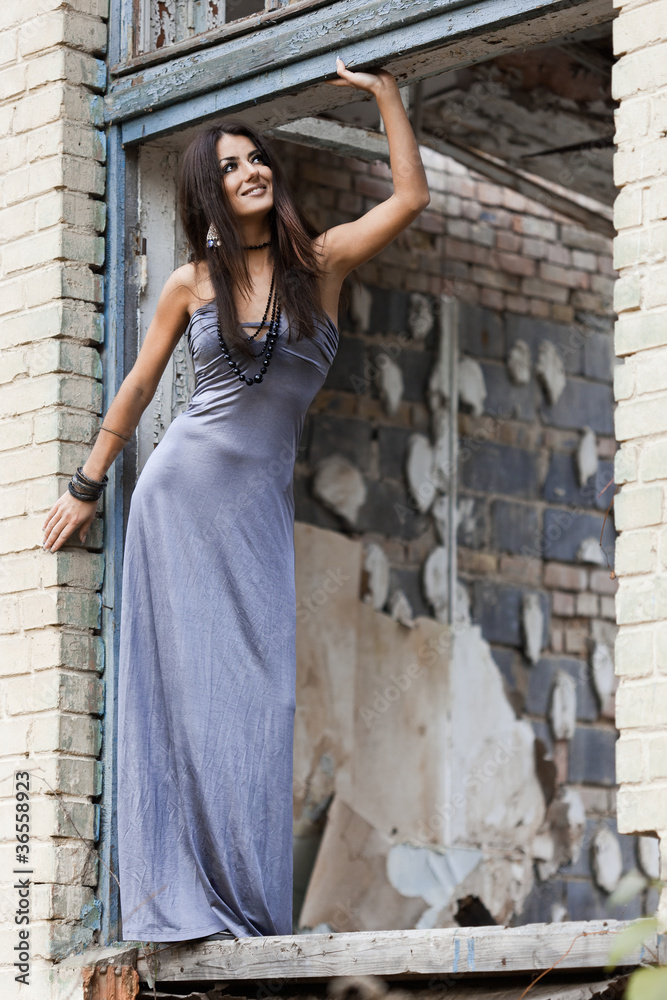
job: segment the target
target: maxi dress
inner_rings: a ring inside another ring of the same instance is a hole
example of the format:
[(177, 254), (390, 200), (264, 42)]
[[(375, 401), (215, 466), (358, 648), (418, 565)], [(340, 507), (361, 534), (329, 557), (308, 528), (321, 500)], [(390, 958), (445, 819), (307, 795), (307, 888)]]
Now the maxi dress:
[[(316, 321), (316, 337), (297, 340), (282, 316), (272, 358), (263, 382), (249, 386), (239, 380), (221, 354), (214, 301), (195, 310), (186, 331), (196, 382), (188, 407), (172, 421), (140, 473), (131, 498), (124, 551), (118, 681), (117, 786), (118, 863), (123, 940), (163, 942), (188, 940), (226, 929), (241, 937), (292, 934), (292, 794), (296, 664), (296, 625), (293, 470), (307, 409), (324, 381), (338, 349), (338, 331), (331, 318)], [(249, 377), (260, 369), (263, 338), (253, 342), (254, 359), (232, 350), (232, 357)]]

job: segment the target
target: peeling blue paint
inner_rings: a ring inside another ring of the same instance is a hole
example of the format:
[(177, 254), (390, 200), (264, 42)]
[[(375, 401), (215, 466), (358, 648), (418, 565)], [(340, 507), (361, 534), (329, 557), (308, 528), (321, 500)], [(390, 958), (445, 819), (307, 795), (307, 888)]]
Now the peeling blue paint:
[[(101, 762), (101, 802), (97, 808), (96, 825), (100, 870), (97, 893), (101, 916), (99, 944), (106, 945), (118, 940), (120, 923), (118, 886), (114, 874), (118, 871), (117, 832), (115, 827), (116, 789), (114, 774), (116, 748), (115, 721), (117, 708), (116, 667), (118, 654), (121, 605), (123, 538), (123, 455), (122, 451), (109, 469), (104, 512), (104, 547), (105, 565), (102, 594), (102, 632), (95, 650), (97, 667), (104, 676), (104, 737)], [(125, 378), (124, 333), (126, 248), (125, 244), (126, 158), (118, 128), (112, 127), (108, 137), (108, 185), (104, 295), (104, 324), (100, 331), (103, 342), (102, 360), (104, 383), (105, 409)], [(112, 51), (117, 53), (120, 42), (116, 25), (110, 26)]]
[(107, 66), (104, 60), (95, 59), (95, 64), (96, 78), (90, 85), (94, 88), (104, 91), (106, 89), (107, 81)]
[(83, 927), (94, 930), (98, 930), (101, 925), (102, 904), (100, 900), (95, 899), (88, 903), (84, 904), (80, 910), (80, 922)]
[[(261, 103), (335, 75), (331, 49), (341, 49), (348, 65), (380, 64), (410, 53), (422, 53), (457, 36), (464, 37), (562, 11), (562, 0), (488, 0), (480, 5), (468, 4), (466, 0), (415, 0), (407, 5), (403, 0), (391, 0), (390, 4), (367, 2), (362, 10), (350, 9), (350, 4), (341, 0), (328, 7), (296, 16), (287, 23), (264, 28), (193, 53), (117, 78), (111, 85), (105, 103), (107, 120), (123, 124), (123, 143), (161, 134), (216, 114), (237, 112), (257, 101)], [(581, 0), (572, 7), (572, 16), (577, 17), (577, 7), (587, 11), (589, 0)], [(326, 19), (326, 31), (321, 31), (319, 21)], [(378, 9), (390, 11), (381, 19)], [(589, 24), (603, 15), (589, 16)]]
[(469, 938), (467, 944), (467, 948), (468, 952), (467, 956), (468, 962), (468, 967), (470, 971), (475, 971), (475, 943), (474, 938)]
[(88, 101), (92, 123), (97, 126), (104, 126), (104, 99), (101, 95), (93, 94), (88, 94)]
[(454, 949), (453, 972), (457, 974), (458, 970), (460, 953), (460, 939), (455, 937), (454, 945)]

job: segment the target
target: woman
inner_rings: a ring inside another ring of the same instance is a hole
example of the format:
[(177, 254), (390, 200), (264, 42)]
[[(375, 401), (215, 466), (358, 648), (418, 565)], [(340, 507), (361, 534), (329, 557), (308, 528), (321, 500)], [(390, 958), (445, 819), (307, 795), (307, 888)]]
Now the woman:
[(135, 430), (179, 339), (186, 331), (197, 381), (188, 407), (171, 424), (145, 464), (132, 495), (125, 544), (119, 665), (118, 786), (118, 846), (123, 939), (171, 942), (211, 937), (292, 934), (292, 755), (295, 700), (294, 462), (307, 408), (324, 381), (338, 347), (337, 310), (342, 281), (349, 272), (387, 246), (429, 203), (426, 177), (395, 79), (387, 72), (350, 72), (339, 58), (335, 84), (373, 93), (386, 127), (394, 184), (394, 194), (357, 220), (317, 234), (296, 210), (271, 150), (251, 128), (230, 122), (202, 130), (184, 154), (180, 187), (182, 215), (195, 258), (168, 278), (136, 361), (109, 408), (92, 452), (46, 517), (44, 547), (57, 552), (76, 529), (84, 542), (110, 465)]

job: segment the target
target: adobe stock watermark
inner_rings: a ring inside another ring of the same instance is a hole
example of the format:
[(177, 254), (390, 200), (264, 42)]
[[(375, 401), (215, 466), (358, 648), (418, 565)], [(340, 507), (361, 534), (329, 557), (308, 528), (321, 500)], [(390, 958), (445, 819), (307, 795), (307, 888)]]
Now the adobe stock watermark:
[(305, 623), (327, 603), (332, 595), (336, 593), (344, 583), (350, 579), (350, 575), (343, 572), (339, 567), (335, 570), (329, 567), (325, 573), (321, 585), (312, 590), (309, 595), (301, 597), (297, 602), (297, 619), (301, 624)]

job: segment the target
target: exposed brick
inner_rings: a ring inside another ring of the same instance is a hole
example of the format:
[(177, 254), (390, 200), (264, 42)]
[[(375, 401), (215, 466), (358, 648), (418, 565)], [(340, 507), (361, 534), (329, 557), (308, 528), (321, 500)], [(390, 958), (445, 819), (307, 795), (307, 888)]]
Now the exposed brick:
[(550, 587), (555, 587), (567, 590), (577, 591), (586, 589), (588, 582), (588, 573), (586, 569), (565, 564), (551, 562), (547, 562), (544, 568), (544, 585)]
[(503, 206), (511, 211), (522, 213), (527, 210), (528, 202), (525, 196), (509, 188), (505, 188), (503, 191)]
[[(561, 510), (550, 508), (544, 512), (542, 540), (541, 548), (547, 558), (563, 561), (576, 562), (581, 544), (584, 540), (592, 538), (598, 541), (601, 537), (604, 519), (603, 515), (580, 513), (570, 510)], [(603, 548), (609, 553), (613, 553), (614, 541), (614, 529), (611, 520), (607, 517), (602, 538)]]
[(564, 650), (564, 630), (561, 628), (555, 628), (552, 621), (551, 642), (551, 650), (555, 653), (562, 653)]
[(496, 289), (486, 287), (481, 290), (479, 299), (482, 305), (492, 309), (502, 310), (505, 306), (505, 293), (502, 292)]
[(547, 319), (550, 318), (551, 314), (549, 303), (545, 300), (537, 298), (529, 298), (529, 311), (531, 316)]
[(512, 274), (532, 277), (536, 272), (536, 265), (534, 261), (526, 257), (516, 253), (508, 253), (498, 252), (496, 256), (500, 268)]
[(516, 295), (506, 294), (506, 307), (508, 311), (518, 313), (525, 313), (529, 312), (529, 301), (525, 297)]
[(542, 404), (542, 413), (545, 420), (559, 427), (581, 428), (588, 425), (598, 433), (607, 434), (612, 433), (614, 425), (613, 395), (611, 386), (602, 383), (592, 382), (577, 378), (568, 378), (564, 389), (557, 402), (552, 405)]
[(594, 692), (591, 686), (586, 660), (562, 657), (543, 657), (530, 670), (526, 700), (526, 710), (529, 714), (543, 716), (547, 714), (554, 682), (559, 670), (568, 674), (576, 681), (577, 699), (577, 718), (582, 721), (594, 721), (598, 716), (598, 708)]
[(566, 373), (579, 374), (583, 373), (585, 336), (580, 328), (549, 321), (537, 322), (527, 317), (509, 315), (506, 321), (507, 328), (508, 350), (519, 339), (526, 341), (530, 347), (532, 359), (536, 364), (541, 342), (547, 339), (554, 343), (562, 360)]
[(535, 237), (552, 242), (556, 240), (558, 233), (557, 225), (553, 222), (532, 217), (528, 215), (515, 216), (513, 220), (513, 227), (515, 231), (523, 233), (526, 236)]
[[(484, 576), (495, 573), (497, 569), (497, 556), (492, 553), (484, 552), (458, 547), (457, 552), (457, 568), (462, 574), (479, 575)], [(502, 572), (502, 559), (501, 561), (501, 574)]]
[(612, 731), (581, 726), (577, 726), (570, 746), (569, 777), (570, 782), (583, 782), (604, 785), (614, 785), (616, 780), (615, 771), (615, 755), (616, 733)]
[[(595, 569), (591, 571), (590, 586), (591, 590), (599, 594), (615, 594), (618, 588), (618, 580), (610, 577), (609, 571), (600, 569)], [(617, 541), (617, 547), (623, 537), (622, 534)]]
[(552, 598), (552, 611), (554, 615), (569, 617), (574, 616), (575, 612), (575, 598), (573, 594), (560, 591), (554, 591), (551, 596)]
[(574, 225), (561, 225), (561, 242), (570, 247), (585, 250), (590, 250), (591, 252), (608, 254), (610, 252), (611, 240), (607, 237), (587, 229)]
[(564, 304), (568, 301), (569, 291), (567, 287), (562, 286), (547, 282), (541, 278), (537, 277), (533, 278), (523, 278), (521, 286), (521, 292), (527, 296)]
[(477, 197), (482, 204), (493, 205), (503, 205), (503, 189), (496, 185), (490, 183), (479, 181), (477, 184)]
[(486, 443), (479, 444), (472, 442), (461, 448), (462, 471), (461, 475), (462, 483), (466, 488), (487, 492), (495, 492), (511, 496), (520, 495), (527, 498), (536, 495), (538, 482), (537, 471), (532, 454), (527, 450)]
[(572, 252), (572, 266), (583, 271), (596, 272), (598, 269), (598, 260), (594, 253), (574, 249)]
[(512, 254), (517, 254), (520, 249), (522, 244), (522, 240), (520, 236), (513, 232), (508, 232), (504, 230), (499, 230), (496, 234), (496, 245), (499, 250), (506, 251)]
[(542, 561), (522, 556), (504, 554), (500, 556), (499, 571), (502, 578), (507, 581), (536, 587), (540, 585), (542, 574)]
[(579, 593), (576, 598), (576, 611), (577, 615), (585, 617), (596, 617), (598, 613), (598, 599), (595, 594), (587, 593)]
[(521, 244), (521, 251), (523, 255), (539, 260), (545, 258), (547, 253), (547, 244), (542, 240), (529, 237), (524, 237)]
[(585, 272), (563, 267), (543, 261), (539, 266), (539, 275), (544, 281), (573, 288), (583, 288), (587, 289), (589, 286), (589, 280), (588, 276)]
[(557, 503), (571, 506), (597, 508), (605, 511), (609, 504), (612, 490), (603, 490), (613, 479), (613, 464), (609, 462), (600, 462), (596, 474), (580, 486), (575, 464), (575, 456), (556, 452), (551, 457), (544, 486), (544, 495), (547, 500)]
[(575, 306), (557, 303), (551, 303), (550, 314), (552, 319), (558, 322), (569, 323), (574, 322), (575, 316)]
[[(490, 642), (496, 642), (521, 648), (523, 641), (520, 624), (521, 616), (520, 611), (524, 595), (527, 590), (488, 580), (476, 580), (473, 585), (473, 619), (481, 625), (483, 636)], [(549, 629), (549, 602), (546, 594), (539, 594), (544, 620), (543, 646), (548, 645)]]
[(584, 654), (587, 649), (587, 633), (581, 628), (572, 627), (565, 629), (565, 651), (569, 653), (580, 654)]
[(546, 259), (550, 262), (565, 267), (570, 267), (572, 263), (572, 251), (558, 243), (554, 244), (548, 244), (546, 248)]
[[(510, 403), (512, 416), (522, 421), (535, 421), (537, 414), (534, 388), (532, 384), (518, 386), (511, 382), (506, 364), (494, 362), (481, 362), (486, 389), (485, 412), (498, 415), (510, 412)], [(501, 429), (503, 443), (527, 444), (527, 435), (521, 440), (510, 439), (510, 432), (514, 425), (504, 422)], [(525, 423), (521, 425), (525, 431)]]
[(584, 374), (589, 377), (607, 381), (612, 381), (615, 368), (615, 359), (613, 347), (613, 338), (609, 334), (590, 332), (586, 337), (584, 348)]

